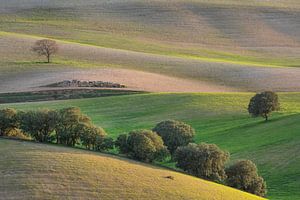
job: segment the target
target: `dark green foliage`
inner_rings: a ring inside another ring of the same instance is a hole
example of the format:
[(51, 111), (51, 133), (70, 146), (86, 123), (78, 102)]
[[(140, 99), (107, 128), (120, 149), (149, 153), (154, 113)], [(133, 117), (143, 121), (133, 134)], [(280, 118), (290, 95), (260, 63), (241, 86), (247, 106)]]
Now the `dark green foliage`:
[(273, 92), (267, 91), (268, 92), (263, 92), (259, 94), (257, 94), (253, 97), (251, 99), (248, 106), (248, 111), (253, 117), (257, 117), (260, 116), (264, 117), (267, 122), (269, 115), (272, 111), (277, 111), (280, 109), (280, 105), (278, 100), (278, 96), (277, 94)]
[(179, 146), (184, 146), (188, 144), (193, 141), (193, 136), (194, 138), (195, 133), (194, 129), (190, 126), (189, 125), (182, 122), (172, 120), (168, 120), (159, 123), (159, 124), (155, 125), (157, 126), (152, 130), (162, 137), (164, 143), (168, 148), (168, 149), (172, 155)]
[(17, 112), (15, 109), (7, 108), (5, 109), (0, 110), (0, 136), (5, 136), (9, 135), (10, 132), (18, 128), (19, 125), (17, 117)]
[(239, 161), (225, 170), (228, 177), (226, 181), (228, 186), (229, 186), (260, 196), (265, 196), (267, 191), (266, 188), (266, 184), (263, 179), (263, 178), (258, 175), (257, 168), (255, 164), (252, 161), (248, 160), (243, 160)]
[(80, 136), (82, 133), (84, 128), (87, 126), (91, 125), (91, 119), (87, 116), (83, 114), (79, 108), (75, 107), (71, 107), (69, 108), (65, 108), (60, 110), (59, 113), (59, 123), (57, 124), (56, 131), (56, 137), (57, 143), (59, 143), (71, 146), (75, 146), (75, 144), (79, 142)]
[(20, 122), (20, 127), (23, 131), (29, 135), (37, 141), (42, 142), (51, 142), (51, 135), (54, 131), (58, 122), (58, 114), (56, 111), (48, 110), (38, 110), (40, 111), (35, 111), (21, 112), (18, 114)]
[(176, 166), (191, 174), (204, 179), (215, 181), (223, 181), (226, 177), (225, 170), (225, 164), (227, 160), (228, 162), (229, 157), (229, 153), (221, 150), (219, 147), (214, 144), (205, 144), (207, 143), (195, 144), (191, 143), (186, 146), (180, 147), (176, 150), (174, 158), (177, 163)]
[(114, 148), (114, 140), (112, 138), (108, 137), (104, 138), (103, 140), (96, 143), (97, 144), (96, 149), (96, 150), (101, 151), (107, 151)]
[(82, 143), (87, 149), (100, 150), (101, 150), (100, 148), (104, 141), (104, 139), (106, 135), (105, 131), (102, 128), (94, 126), (95, 125), (85, 124), (80, 124), (79, 127), (82, 127), (79, 129), (80, 133), (80, 139)]
[(138, 131), (134, 131), (130, 132), (128, 136), (126, 135), (120, 135), (117, 140), (115, 145), (119, 147), (120, 152), (126, 154), (135, 159), (147, 162), (151, 162), (155, 160), (163, 160), (167, 155), (168, 157), (168, 151), (166, 147), (164, 145), (162, 140), (160, 136), (156, 134), (156, 133), (149, 130), (136, 130)]
[(123, 154), (127, 154), (129, 152), (129, 148), (127, 143), (128, 135), (126, 134), (120, 134), (116, 140), (115, 142), (115, 146), (119, 149), (119, 152)]

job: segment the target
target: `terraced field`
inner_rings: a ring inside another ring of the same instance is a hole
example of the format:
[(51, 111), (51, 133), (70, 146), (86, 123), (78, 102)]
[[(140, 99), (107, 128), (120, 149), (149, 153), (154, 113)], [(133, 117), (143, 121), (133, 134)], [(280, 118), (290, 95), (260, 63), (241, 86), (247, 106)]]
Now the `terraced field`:
[[(26, 110), (34, 108), (60, 108), (68, 106), (77, 106), (81, 108), (83, 112), (89, 115), (96, 124), (103, 127), (111, 136), (115, 137), (119, 134), (135, 129), (154, 127), (156, 123), (166, 119), (176, 119), (184, 121), (190, 124), (195, 128), (197, 133), (196, 138), (196, 142), (204, 142), (215, 143), (230, 152), (232, 161), (245, 158), (253, 160), (258, 166), (259, 170), (268, 183), (268, 198), (273, 199), (277, 199), (294, 200), (300, 198), (299, 187), (299, 169), (300, 161), (299, 152), (300, 143), (299, 132), (300, 128), (299, 124), (300, 116), (300, 93), (281, 93), (280, 98), (282, 110), (280, 112), (273, 115), (268, 123), (263, 122), (262, 118), (254, 119), (249, 116), (246, 110), (249, 99), (253, 94), (247, 93), (192, 93), (159, 93), (157, 94), (147, 94), (77, 100), (13, 104), (1, 105), (0, 107), (13, 107)], [(174, 167), (174, 163), (162, 163), (163, 165)]]

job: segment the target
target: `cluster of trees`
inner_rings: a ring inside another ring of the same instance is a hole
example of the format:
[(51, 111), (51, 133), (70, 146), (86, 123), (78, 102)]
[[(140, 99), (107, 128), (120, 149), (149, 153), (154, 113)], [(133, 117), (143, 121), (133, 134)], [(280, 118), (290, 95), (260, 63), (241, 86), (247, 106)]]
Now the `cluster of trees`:
[(128, 134), (120, 134), (115, 143), (116, 147), (119, 149), (119, 153), (124, 154), (135, 159), (146, 162), (161, 161), (171, 156), (171, 159), (176, 162), (176, 167), (177, 167), (190, 174), (201, 178), (220, 183), (261, 196), (265, 196), (266, 192), (266, 184), (262, 177), (259, 176), (255, 164), (249, 160), (241, 160), (226, 168), (226, 164), (229, 160), (230, 156), (228, 152), (224, 151), (214, 144), (208, 144), (204, 143), (198, 144), (193, 143), (193, 139), (196, 131), (190, 126), (182, 122), (172, 120), (168, 120), (159, 123), (151, 130), (143, 130), (133, 131)]
[(36, 141), (44, 143), (55, 143), (70, 146), (80, 145), (88, 149), (96, 150), (100, 151), (114, 148), (114, 143), (112, 138), (108, 138), (106, 132), (100, 127), (94, 125), (89, 117), (83, 114), (79, 108), (75, 107), (71, 107), (58, 110), (47, 110), (21, 111), (17, 111), (14, 109), (8, 108), (0, 110), (0, 136), (9, 136), (12, 131), (18, 131), (29, 136)]
[[(266, 192), (266, 184), (263, 178), (259, 175), (255, 164), (249, 160), (241, 160), (228, 167), (225, 166), (230, 157), (229, 153), (220, 149), (217, 145), (204, 143), (198, 144), (194, 143), (195, 130), (189, 125), (179, 121), (169, 120), (158, 123), (152, 130), (138, 130), (132, 131), (127, 134), (122, 134), (115, 140), (106, 136), (106, 132), (100, 127), (95, 126), (89, 117), (85, 115), (76, 107), (71, 107), (58, 110), (18, 111), (7, 108), (0, 111), (0, 136), (4, 136), (9, 135), (13, 132), (20, 131), (30, 136), (35, 140), (39, 142), (48, 142), (62, 144), (70, 146), (81, 145), (87, 149), (99, 151), (108, 150), (117, 147), (120, 154), (124, 154), (131, 158), (145, 162), (162, 161), (169, 158), (176, 162), (176, 166), (186, 172), (195, 176), (220, 183), (261, 196), (265, 196)], [(272, 111), (279, 110), (278, 94), (271, 92), (263, 92), (251, 98), (248, 108), (249, 113), (254, 117), (261, 116), (268, 120), (268, 117)]]

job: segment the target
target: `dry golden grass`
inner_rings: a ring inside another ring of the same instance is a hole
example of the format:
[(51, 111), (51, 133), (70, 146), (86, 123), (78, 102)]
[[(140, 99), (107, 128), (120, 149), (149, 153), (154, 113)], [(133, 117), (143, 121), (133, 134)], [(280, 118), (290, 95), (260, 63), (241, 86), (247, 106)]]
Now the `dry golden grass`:
[[(198, 199), (202, 200), (206, 199), (213, 200), (246, 200), (263, 199), (253, 195), (220, 185), (182, 174), (157, 167), (137, 162), (108, 155), (69, 148), (59, 147), (50, 145), (0, 139), (0, 198), (5, 199), (161, 199)], [(167, 176), (174, 176), (174, 181), (165, 177)]]

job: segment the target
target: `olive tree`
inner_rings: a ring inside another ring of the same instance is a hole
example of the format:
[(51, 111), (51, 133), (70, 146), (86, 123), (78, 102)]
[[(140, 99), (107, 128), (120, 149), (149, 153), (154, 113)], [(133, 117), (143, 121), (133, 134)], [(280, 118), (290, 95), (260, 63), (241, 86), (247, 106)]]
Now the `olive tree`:
[(94, 126), (95, 125), (85, 124), (81, 124), (80, 137), (80, 139), (82, 143), (87, 149), (100, 150), (102, 149), (100, 148), (104, 141), (106, 134), (106, 133), (102, 128)]
[(58, 111), (58, 115), (59, 121), (57, 124), (56, 129), (56, 139), (57, 143), (59, 143), (64, 144), (69, 146), (73, 146), (80, 141), (80, 137), (85, 126), (87, 126), (91, 125), (91, 120), (88, 116), (84, 115), (78, 107), (71, 107), (67, 108), (64, 108)]
[(17, 115), (19, 116), (20, 124), (20, 128), (26, 133), (39, 142), (51, 142), (52, 139), (51, 134), (55, 132), (54, 131), (58, 122), (58, 116), (56, 111), (50, 110), (39, 110), (35, 111), (21, 112)]
[(47, 60), (47, 63), (50, 63), (51, 59), (51, 56), (57, 52), (58, 51), (58, 47), (57, 43), (53, 40), (45, 39), (41, 40), (36, 41), (36, 42), (32, 48), (32, 50), (38, 54), (38, 55), (42, 56), (46, 56)]
[(96, 140), (96, 150), (99, 151), (107, 151), (114, 148), (114, 141), (113, 139), (109, 137), (105, 137), (104, 139), (100, 138)]
[(166, 147), (164, 146), (163, 141), (160, 136), (156, 134), (156, 133), (149, 130), (136, 130), (138, 131), (133, 131), (128, 134), (128, 136), (124, 135), (119, 136), (116, 142), (116, 146), (119, 147), (120, 153), (122, 153), (126, 154), (135, 159), (147, 162), (151, 162), (155, 160), (162, 160), (166, 157), (168, 156), (168, 151)]
[(263, 178), (258, 175), (257, 168), (255, 164), (252, 161), (248, 160), (241, 160), (232, 165), (228, 168), (226, 169), (227, 179), (226, 181), (227, 185), (247, 192), (252, 193), (259, 196), (265, 196), (267, 191), (266, 188), (266, 184)]
[(152, 130), (162, 137), (164, 143), (168, 148), (168, 149), (172, 155), (179, 146), (184, 146), (190, 143), (191, 142), (193, 142), (193, 138), (195, 134), (195, 130), (189, 125), (182, 122), (172, 120), (169, 120), (158, 123), (156, 127)]
[(14, 109), (10, 108), (0, 109), (0, 136), (5, 136), (9, 135), (9, 134), (12, 130), (17, 129), (19, 125), (17, 117), (17, 111)]
[(277, 94), (273, 92), (267, 91), (268, 92), (264, 92), (257, 94), (251, 98), (251, 99), (248, 106), (248, 111), (253, 117), (257, 117), (260, 116), (264, 117), (267, 122), (269, 116), (271, 112), (276, 111), (280, 109), (280, 105), (278, 100), (278, 96)]
[(176, 151), (174, 157), (176, 162), (176, 166), (181, 169), (195, 176), (209, 180), (216, 181), (220, 182), (226, 178), (225, 169), (225, 164), (229, 158), (229, 153), (220, 149), (217, 145), (213, 144), (208, 144), (204, 143), (198, 144), (191, 143), (186, 146), (179, 147)]

